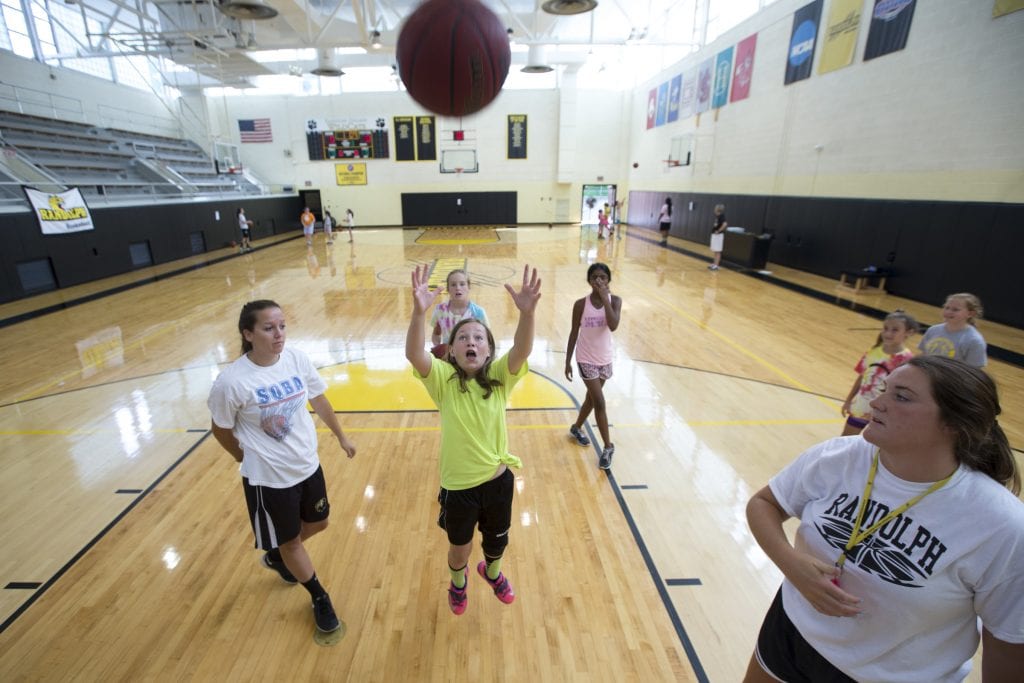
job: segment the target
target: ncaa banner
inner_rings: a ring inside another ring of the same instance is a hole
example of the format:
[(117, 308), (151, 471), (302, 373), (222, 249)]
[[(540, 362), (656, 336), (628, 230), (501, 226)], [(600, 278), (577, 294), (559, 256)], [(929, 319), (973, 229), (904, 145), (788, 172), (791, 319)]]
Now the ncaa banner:
[(735, 102), (748, 98), (751, 85), (757, 34), (753, 34), (737, 44), (735, 62), (733, 69), (732, 86), (730, 97), (730, 102)]
[(732, 68), (733, 47), (729, 47), (718, 54), (715, 61), (715, 68), (714, 85), (712, 103), (713, 108), (721, 108), (727, 104), (729, 91), (730, 79)]
[(657, 100), (657, 111), (656, 115), (655, 126), (663, 126), (666, 122), (668, 107), (668, 101), (669, 83), (665, 82), (660, 85), (658, 89)]
[(648, 97), (646, 115), (646, 128), (651, 129), (655, 126), (655, 122), (657, 111), (657, 89), (650, 89)]
[(72, 188), (60, 193), (47, 193), (23, 186), (23, 190), (39, 223), (43, 235), (65, 234), (73, 232), (93, 230), (94, 226), (89, 210), (78, 188)]
[(696, 105), (696, 112), (701, 113), (708, 110), (710, 107), (712, 84), (713, 58), (708, 58), (698, 66)]
[(897, 51), (901, 50), (905, 47), (911, 26), (916, 0), (874, 0), (874, 4), (864, 56), (865, 61)]
[(811, 74), (822, 5), (822, 0), (815, 1), (797, 10), (794, 15), (790, 42), (788, 52), (784, 84), (789, 84), (808, 78)]
[(673, 122), (678, 120), (680, 111), (680, 101), (682, 86), (682, 76), (680, 73), (671, 79), (669, 89), (669, 100), (667, 122)]
[(851, 64), (854, 56), (861, 19), (862, 0), (832, 0), (823, 41), (818, 73), (822, 74), (842, 68)]

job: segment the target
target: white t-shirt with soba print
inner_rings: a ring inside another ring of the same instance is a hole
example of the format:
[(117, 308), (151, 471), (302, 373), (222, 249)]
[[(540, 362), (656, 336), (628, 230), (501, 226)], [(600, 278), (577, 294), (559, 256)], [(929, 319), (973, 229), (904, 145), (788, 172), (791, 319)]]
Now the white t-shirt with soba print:
[(282, 352), (278, 362), (268, 367), (259, 366), (243, 355), (222, 371), (214, 383), (208, 401), (213, 421), (219, 427), (232, 430), (245, 454), (239, 470), (254, 485), (276, 488), (287, 488), (303, 481), (316, 472), (319, 464), (315, 426), (306, 406), (307, 401), (324, 393), (326, 384), (305, 354), (287, 347)]

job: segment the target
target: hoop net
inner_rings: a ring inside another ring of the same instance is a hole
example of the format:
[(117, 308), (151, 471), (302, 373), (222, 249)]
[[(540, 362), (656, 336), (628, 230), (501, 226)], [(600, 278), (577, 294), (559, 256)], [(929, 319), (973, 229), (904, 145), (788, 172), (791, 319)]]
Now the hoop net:
[(464, 169), (461, 167), (455, 167), (454, 170), (456, 175), (460, 177)]

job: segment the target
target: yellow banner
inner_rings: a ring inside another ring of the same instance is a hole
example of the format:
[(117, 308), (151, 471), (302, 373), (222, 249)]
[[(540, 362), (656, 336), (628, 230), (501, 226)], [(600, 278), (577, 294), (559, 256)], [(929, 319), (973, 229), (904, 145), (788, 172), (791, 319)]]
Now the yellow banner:
[(855, 53), (861, 17), (862, 0), (833, 0), (830, 5), (829, 13), (823, 37), (818, 73), (822, 74), (842, 68), (851, 64)]
[(995, 0), (993, 11), (993, 17), (996, 17), (1011, 13), (1019, 10), (1024, 9), (1024, 0)]
[(335, 166), (337, 185), (367, 185), (367, 180), (366, 163), (342, 163)]

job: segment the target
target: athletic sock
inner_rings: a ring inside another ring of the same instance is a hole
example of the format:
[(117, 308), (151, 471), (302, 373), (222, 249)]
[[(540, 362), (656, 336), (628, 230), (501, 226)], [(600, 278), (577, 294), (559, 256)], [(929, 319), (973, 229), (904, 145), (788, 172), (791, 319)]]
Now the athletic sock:
[(501, 564), (502, 558), (489, 559), (485, 557), (486, 563), (486, 574), (489, 579), (493, 581), (496, 580), (501, 573)]
[(327, 594), (325, 590), (318, 581), (318, 578), (314, 571), (313, 576), (307, 581), (301, 584), (307, 589), (314, 600), (322, 596), (326, 596)]
[(466, 565), (457, 569), (452, 568), (449, 564), (449, 569), (451, 576), (451, 581), (456, 588), (464, 588), (466, 585)]

